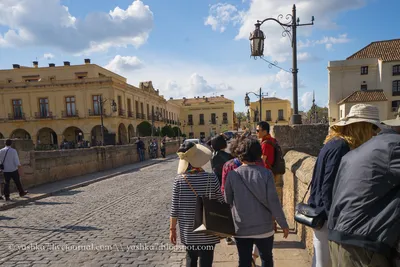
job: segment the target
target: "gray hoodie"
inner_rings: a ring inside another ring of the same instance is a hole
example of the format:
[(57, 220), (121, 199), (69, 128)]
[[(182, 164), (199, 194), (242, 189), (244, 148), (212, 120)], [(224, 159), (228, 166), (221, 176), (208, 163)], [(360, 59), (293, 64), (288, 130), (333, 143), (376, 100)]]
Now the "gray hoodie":
[[(289, 228), (285, 216), (280, 203), (276, 189), (272, 172), (263, 167), (255, 165), (244, 165), (236, 169), (236, 171), (230, 171), (227, 177), (225, 188), (225, 201), (232, 206), (232, 211), (236, 232), (236, 236), (247, 236), (264, 234), (274, 230), (274, 225), (272, 217), (273, 215), (282, 228)], [(257, 200), (253, 194), (252, 194), (243, 183), (244, 181), (250, 189), (268, 208), (269, 210)]]

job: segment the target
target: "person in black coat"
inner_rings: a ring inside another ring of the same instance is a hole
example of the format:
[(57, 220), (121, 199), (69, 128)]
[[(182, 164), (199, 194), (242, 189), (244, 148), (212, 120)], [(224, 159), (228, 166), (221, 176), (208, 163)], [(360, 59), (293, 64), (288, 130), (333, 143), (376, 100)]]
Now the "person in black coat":
[(234, 158), (232, 155), (224, 151), (227, 147), (227, 143), (226, 140), (223, 135), (218, 135), (220, 136), (214, 137), (211, 141), (211, 146), (214, 151), (213, 154), (211, 161), (212, 170), (216, 175), (218, 178), (220, 186), (221, 185), (222, 179), (222, 170), (225, 163), (230, 160)]

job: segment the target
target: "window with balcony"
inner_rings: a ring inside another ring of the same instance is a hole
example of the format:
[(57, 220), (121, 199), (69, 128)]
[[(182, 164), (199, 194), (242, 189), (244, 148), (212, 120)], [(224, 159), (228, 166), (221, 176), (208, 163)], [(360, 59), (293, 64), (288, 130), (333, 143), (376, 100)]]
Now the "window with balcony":
[(392, 84), (392, 95), (395, 96), (400, 96), (400, 80), (395, 80), (397, 81), (393, 81)]
[(131, 103), (131, 99), (128, 98), (127, 101), (128, 117), (133, 117), (133, 115)]
[(99, 95), (93, 95), (92, 98), (93, 106), (93, 110), (92, 115), (100, 115), (101, 100), (101, 96)]
[(39, 114), (40, 118), (45, 118), (49, 117), (49, 102), (48, 98), (40, 98), (39, 101)]
[(400, 100), (394, 100), (396, 101), (392, 101), (392, 112), (397, 112), (400, 107)]
[(223, 119), (222, 123), (224, 124), (228, 124), (228, 113), (223, 113)]
[(278, 120), (283, 121), (284, 119), (284, 113), (283, 109), (279, 109), (278, 112)]
[(205, 124), (204, 119), (204, 114), (200, 114), (199, 117), (199, 125), (204, 125)]
[(141, 112), (141, 118), (144, 119), (144, 105), (142, 101), (140, 104), (141, 110), (140, 108)]
[(213, 113), (211, 115), (211, 124), (216, 124), (217, 123), (216, 120), (216, 115), (217, 114)]
[(23, 118), (22, 105), (22, 100), (20, 99), (14, 99), (16, 100), (12, 100), (13, 110), (13, 115), (14, 119), (21, 119)]
[(367, 75), (368, 73), (368, 66), (362, 66), (361, 69), (361, 75)]
[(367, 84), (362, 84), (360, 89), (362, 90), (360, 91), (367, 91), (367, 88), (368, 90)]
[(267, 110), (266, 113), (266, 121), (272, 121), (271, 112), (271, 110)]
[(66, 104), (66, 116), (69, 117), (73, 117), (77, 115), (76, 108), (75, 96), (70, 96), (65, 98)]
[(188, 125), (193, 125), (193, 115), (188, 115)]
[(393, 76), (400, 75), (400, 65), (394, 65), (392, 71), (393, 69)]

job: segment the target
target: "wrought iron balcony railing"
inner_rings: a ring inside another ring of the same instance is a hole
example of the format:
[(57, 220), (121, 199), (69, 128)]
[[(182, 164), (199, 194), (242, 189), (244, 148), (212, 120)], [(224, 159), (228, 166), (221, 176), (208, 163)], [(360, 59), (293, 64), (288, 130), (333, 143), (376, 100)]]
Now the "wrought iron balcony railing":
[(56, 116), (53, 116), (52, 111), (51, 113), (50, 111), (45, 113), (39, 112), (35, 112), (35, 119), (52, 119)]
[(79, 117), (79, 115), (78, 110), (74, 110), (70, 111), (62, 111), (62, 116), (63, 118), (74, 117)]
[(13, 114), (9, 113), (8, 115), (8, 119), (11, 120), (26, 120), (25, 113), (19, 113)]

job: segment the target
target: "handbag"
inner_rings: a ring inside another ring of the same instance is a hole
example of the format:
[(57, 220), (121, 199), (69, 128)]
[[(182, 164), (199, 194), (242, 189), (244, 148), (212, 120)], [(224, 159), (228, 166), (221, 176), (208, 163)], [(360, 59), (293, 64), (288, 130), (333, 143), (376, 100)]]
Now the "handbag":
[(295, 209), (295, 213), (294, 220), (299, 223), (317, 230), (322, 228), (325, 222), (326, 218), (325, 211), (323, 207), (314, 208), (309, 205), (304, 203), (304, 200), (311, 187), (311, 183), (310, 183), (306, 192), (302, 200), (299, 204), (296, 205)]
[(199, 196), (187, 179), (184, 174), (184, 179), (191, 189), (196, 196), (196, 201), (195, 216), (193, 224), (193, 232), (199, 233), (203, 233), (213, 235), (220, 237), (232, 237), (235, 233), (235, 229), (232, 215), (230, 205), (226, 203), (221, 203), (216, 199), (211, 199), (211, 189), (207, 197), (208, 190), (210, 181), (210, 177), (208, 178), (206, 194), (205, 196)]
[(3, 172), (4, 168), (4, 163), (6, 159), (9, 149), (8, 148), (5, 154), (4, 158), (1, 164), (0, 165), (0, 170), (2, 170)]

